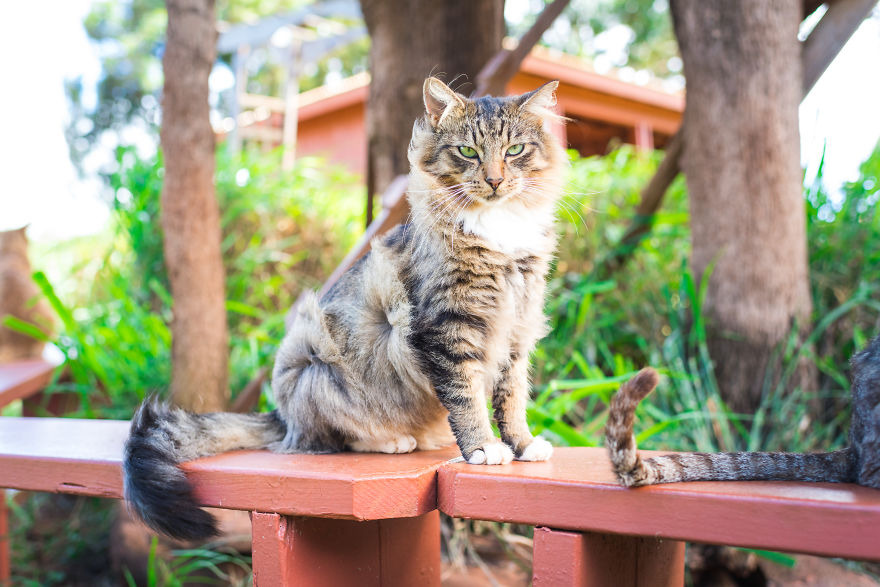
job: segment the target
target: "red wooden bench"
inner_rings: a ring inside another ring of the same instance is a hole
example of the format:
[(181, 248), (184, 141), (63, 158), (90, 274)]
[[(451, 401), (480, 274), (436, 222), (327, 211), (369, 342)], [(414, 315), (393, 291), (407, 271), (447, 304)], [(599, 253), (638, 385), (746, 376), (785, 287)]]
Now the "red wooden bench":
[[(451, 516), (536, 525), (534, 548), (534, 585), (682, 585), (685, 540), (880, 561), (880, 491), (849, 485), (793, 483), (696, 483), (625, 489), (615, 484), (604, 449), (558, 448), (550, 462), (484, 467), (455, 462), (456, 448), (439, 451), (397, 455), (360, 454), (314, 455), (279, 455), (256, 451), (235, 452), (185, 464), (203, 505), (252, 511), (254, 582), (259, 585), (438, 585), (440, 580), (440, 544), (438, 508)], [(121, 455), (128, 422), (42, 418), (4, 418), (0, 420), (0, 487), (121, 498)]]
[(451, 516), (535, 525), (533, 576), (535, 586), (630, 585), (683, 585), (684, 541), (710, 543), (868, 560), (880, 560), (880, 490), (851, 485), (778, 482), (705, 482), (672, 484), (634, 489), (622, 488), (616, 483), (604, 448), (558, 448), (550, 461), (542, 463), (515, 463), (499, 467), (475, 467), (461, 463), (447, 464), (440, 468), (438, 484), (441, 511)]
[(42, 359), (33, 359), (4, 364), (0, 364), (0, 409), (14, 401), (22, 399), (24, 406), (22, 410), (26, 413), (33, 411), (40, 403), (43, 397), (42, 391), (50, 382), (57, 365)]
[[(254, 583), (270, 587), (282, 585), (440, 585), (440, 534), (436, 489), (436, 469), (459, 453), (452, 449), (399, 455), (345, 453), (332, 455), (278, 455), (263, 451), (242, 451), (201, 459), (185, 465), (202, 505), (251, 511)], [(0, 418), (0, 487), (113, 498), (122, 498), (121, 462), (123, 445), (130, 423), (119, 421), (42, 418)]]
[[(34, 359), (0, 364), (0, 409), (17, 400), (22, 400), (23, 405), (22, 410), (24, 414), (30, 414), (47, 401), (42, 392), (52, 379), (56, 365), (42, 359)], [(5, 497), (5, 492), (0, 491), (0, 584), (10, 579), (10, 557), (8, 541), (8, 513)]]

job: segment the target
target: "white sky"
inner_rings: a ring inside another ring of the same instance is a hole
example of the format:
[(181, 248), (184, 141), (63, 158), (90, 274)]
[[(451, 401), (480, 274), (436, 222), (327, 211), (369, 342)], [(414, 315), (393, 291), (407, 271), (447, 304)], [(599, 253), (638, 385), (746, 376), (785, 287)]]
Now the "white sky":
[[(4, 17), (0, 22), (0, 117), (0, 230), (31, 223), (30, 238), (37, 240), (54, 240), (98, 231), (108, 219), (107, 206), (102, 203), (100, 182), (79, 179), (69, 159), (63, 132), (67, 110), (62, 80), (83, 75), (87, 87), (97, 79), (101, 67), (81, 25), (89, 6), (89, 0), (52, 1), (50, 10), (43, 2), (13, 2), (4, 7)], [(856, 177), (859, 163), (868, 156), (880, 136), (880, 78), (877, 62), (880, 52), (880, 18), (866, 20), (799, 109), (801, 120), (802, 158), (810, 174), (821, 154), (823, 142), (827, 145), (825, 174), (827, 184), (833, 187)]]
[(48, 4), (41, 2), (14, 2), (4, 6), (4, 18), (0, 20), (0, 69), (2, 73), (0, 93), (0, 115), (2, 119), (0, 146), (0, 230), (31, 223), (30, 235), (32, 239), (50, 240), (99, 230), (108, 217), (107, 208), (98, 197), (101, 183), (79, 181), (69, 158), (64, 133), (67, 110), (63, 79), (83, 75), (86, 80), (96, 80), (101, 68), (81, 25), (90, 4), (85, 0), (67, 0)]

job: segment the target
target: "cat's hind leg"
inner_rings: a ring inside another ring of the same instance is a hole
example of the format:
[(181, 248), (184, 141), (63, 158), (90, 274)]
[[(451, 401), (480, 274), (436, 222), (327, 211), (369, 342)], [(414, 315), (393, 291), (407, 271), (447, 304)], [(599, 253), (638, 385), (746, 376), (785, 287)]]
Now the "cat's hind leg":
[(408, 434), (404, 434), (392, 437), (361, 439), (349, 443), (349, 448), (356, 452), (374, 452), (392, 454), (408, 453), (414, 451), (418, 443), (415, 438)]
[(434, 421), (427, 424), (419, 431), (415, 433), (418, 450), (435, 450), (455, 443), (455, 438), (453, 434), (446, 415), (441, 413)]

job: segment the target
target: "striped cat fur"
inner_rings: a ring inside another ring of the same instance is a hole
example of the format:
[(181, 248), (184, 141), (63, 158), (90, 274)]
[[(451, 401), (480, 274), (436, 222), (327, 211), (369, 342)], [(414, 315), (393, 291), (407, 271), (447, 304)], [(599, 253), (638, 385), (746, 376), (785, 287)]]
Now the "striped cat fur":
[[(307, 296), (277, 353), (272, 380), (276, 411), (270, 414), (193, 414), (154, 402), (145, 402), (134, 416), (124, 459), (126, 497), (132, 510), (151, 527), (172, 537), (193, 539), (209, 536), (217, 530), (213, 518), (197, 506), (179, 462), (235, 449), (267, 447), (282, 453), (322, 453), (346, 450), (393, 453), (436, 448), (455, 441), (468, 463), (493, 465), (513, 460), (539, 461), (551, 458), (552, 446), (529, 432), (525, 416), (529, 384), (529, 354), (547, 329), (543, 312), (545, 279), (556, 242), (554, 218), (568, 159), (551, 129), (556, 81), (527, 94), (506, 98), (467, 99), (433, 77), (424, 83), (425, 115), (415, 122), (408, 154), (411, 167), (407, 197), (412, 210), (410, 222), (373, 241), (371, 252), (353, 265), (323, 297)], [(501, 439), (492, 432), (486, 399), (491, 400)]]
[(637, 404), (656, 387), (658, 380), (657, 372), (650, 368), (643, 369), (621, 387), (612, 400), (606, 431), (606, 444), (612, 465), (620, 483), (628, 487), (686, 481), (767, 480), (782, 480), (824, 482), (849, 482), (880, 489), (880, 337), (876, 337), (852, 359), (852, 417), (848, 446), (840, 451), (821, 453), (746, 452), (718, 453), (682, 453), (644, 458), (639, 453), (633, 431), (634, 415)]

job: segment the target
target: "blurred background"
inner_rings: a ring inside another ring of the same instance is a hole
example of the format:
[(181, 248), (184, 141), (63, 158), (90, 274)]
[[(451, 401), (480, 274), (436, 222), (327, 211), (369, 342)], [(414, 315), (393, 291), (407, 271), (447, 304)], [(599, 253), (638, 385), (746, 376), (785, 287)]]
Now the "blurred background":
[[(779, 188), (766, 182), (754, 159), (778, 150), (756, 138), (751, 160), (741, 145), (706, 162), (696, 158), (698, 134), (682, 134), (688, 71), (709, 81), (729, 70), (682, 55), (667, 0), (570, 0), (500, 85), (508, 93), (523, 93), (553, 79), (560, 81), (558, 110), (570, 120), (559, 135), (568, 147), (572, 165), (559, 215), (560, 245), (546, 304), (552, 329), (534, 353), (530, 425), (558, 445), (599, 446), (611, 393), (640, 366), (652, 364), (666, 375), (659, 391), (640, 409), (641, 446), (677, 450), (831, 450), (845, 445), (849, 419), (848, 357), (880, 330), (880, 75), (880, 11), (868, 7), (815, 84), (800, 96), (800, 64), (789, 63), (798, 95), (789, 115), (779, 111), (772, 92), (742, 119), (792, 121), (786, 151), (794, 160), (795, 205), (786, 204), (796, 235), (754, 244), (743, 228), (734, 227), (731, 243), (708, 249), (702, 234), (716, 231), (708, 220), (733, 216), (694, 179), (718, 177), (719, 197), (742, 200), (748, 222), (784, 224), (769, 215)], [(168, 272), (160, 212), (165, 168), (160, 147), (167, 12), (161, 0), (70, 1), (51, 4), (17, 3), (7, 6), (0, 26), (2, 141), (0, 145), (0, 232), (28, 226), (27, 311), (0, 307), (6, 328), (48, 344), (47, 354), (62, 365), (49, 393), (75, 398), (66, 415), (126, 419), (149, 393), (167, 393), (172, 381), (172, 310), (176, 297)], [(375, 1), (241, 0), (216, 3), (216, 58), (208, 79), (209, 120), (216, 142), (214, 181), (225, 284), (222, 309), (228, 324), (228, 381), (222, 381), (221, 401), (246, 409), (272, 408), (265, 375), (284, 330), (284, 315), (304, 289), (320, 289), (373, 222), (397, 211), (387, 196), (404, 154), (400, 138), (382, 136), (395, 109), (421, 110), (420, 96), (386, 80), (419, 79), (438, 73), (465, 95), (477, 90), (484, 59), (465, 77), (427, 57), (404, 73), (384, 51), (390, 17)], [(14, 564), (35, 584), (114, 584), (122, 571), (105, 547), (116, 515), (101, 501), (53, 503), (40, 496), (12, 502), (15, 534)], [(492, 568), (508, 581), (528, 581), (528, 529), (449, 520), (445, 539), (447, 558), (460, 567), (502, 551)], [(778, 272), (758, 257), (791, 246), (797, 277), (755, 302), (780, 325), (770, 333), (726, 320), (740, 312), (724, 300)], [(442, 49), (450, 54), (513, 51), (549, 4), (541, 0), (495, 1), (497, 40), (483, 49), (465, 42)], [(201, 551), (157, 564), (168, 581), (205, 568), (222, 563), (244, 570), (224, 582), (247, 581), (247, 555)], [(789, 24), (801, 44), (817, 29), (830, 6), (807, 1), (801, 18)], [(40, 512), (73, 509), (85, 520), (60, 533)], [(658, 195), (647, 188), (666, 157), (674, 165)], [(758, 183), (724, 187), (730, 167)], [(725, 356), (752, 373), (747, 393)], [(791, 566), (794, 558), (768, 555), (761, 564)], [(725, 249), (739, 251), (732, 270), (720, 260)], [(773, 298), (799, 299), (793, 307), (776, 307)], [(413, 3), (405, 16), (418, 23), (420, 3)], [(3, 406), (3, 415), (20, 415), (22, 404)], [(402, 111), (404, 136), (415, 117)], [(752, 275), (743, 286), (730, 272)], [(745, 24), (720, 20), (722, 31)]]

